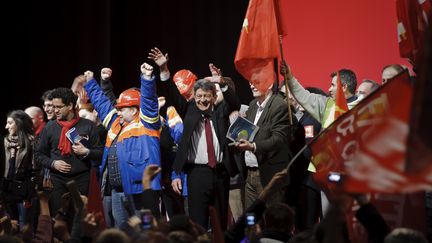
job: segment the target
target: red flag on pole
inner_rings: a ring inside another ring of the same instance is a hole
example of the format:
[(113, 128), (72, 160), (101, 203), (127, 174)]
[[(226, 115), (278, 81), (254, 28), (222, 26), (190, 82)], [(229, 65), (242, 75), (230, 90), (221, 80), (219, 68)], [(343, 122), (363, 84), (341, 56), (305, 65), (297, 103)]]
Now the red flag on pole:
[(431, 8), (431, 0), (397, 0), (396, 3), (398, 22), (397, 28), (398, 32), (398, 37), (400, 52), (401, 57), (409, 58), (411, 60), (416, 63), (415, 58), (423, 43), (425, 31), (428, 25), (432, 9)]
[(275, 14), (278, 33), (280, 36), (284, 36), (288, 34), (287, 18), (287, 14), (285, 13), (284, 15), (284, 10), (288, 8), (287, 6), (289, 2), (285, 0), (273, 0), (274, 2)]
[(336, 172), (341, 174), (343, 179), (340, 184), (343, 189), (350, 192), (383, 192), (387, 193), (404, 192), (413, 192), (432, 188), (430, 181), (432, 174), (432, 166), (415, 175), (407, 174), (405, 168), (406, 142), (409, 130), (409, 120), (412, 96), (412, 89), (407, 70), (396, 77), (376, 92), (372, 94), (338, 119), (315, 140), (311, 145), (313, 156), (313, 162), (317, 169), (315, 176), (318, 182), (327, 185), (330, 172)]
[(104, 215), (103, 205), (102, 200), (101, 193), (96, 174), (96, 169), (92, 168), (90, 173), (91, 173), (89, 188), (88, 197), (87, 211), (94, 214), (96, 219), (99, 223), (100, 229), (105, 229), (106, 227), (106, 223)]
[(335, 120), (341, 115), (347, 111), (348, 111), (348, 107), (347, 103), (342, 86), (342, 83), (340, 78), (340, 74), (341, 73), (337, 72), (337, 82), (336, 80), (337, 85), (335, 99), (335, 111), (334, 120)]
[(277, 30), (274, 6), (273, 0), (250, 0), (249, 4), (243, 24), (241, 33), (234, 62), (236, 68), (239, 73), (259, 90), (262, 92), (266, 92), (268, 88), (272, 85), (276, 78), (273, 66), (274, 59), (278, 57), (278, 34)]

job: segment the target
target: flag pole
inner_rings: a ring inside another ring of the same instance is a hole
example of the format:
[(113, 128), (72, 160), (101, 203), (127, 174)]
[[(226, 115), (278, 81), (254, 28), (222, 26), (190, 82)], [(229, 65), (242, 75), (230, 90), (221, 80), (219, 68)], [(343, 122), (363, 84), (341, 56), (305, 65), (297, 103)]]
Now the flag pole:
[[(285, 72), (283, 76), (284, 78), (285, 92), (286, 96), (286, 100), (288, 108), (289, 117), (290, 125), (293, 125), (293, 121), (290, 101), (289, 99), (289, 95), (288, 82), (287, 75)], [(285, 60), (283, 54), (282, 39), (282, 35), (279, 35), (279, 42), (281, 58), (282, 62), (285, 63)]]
[[(279, 7), (278, 0), (273, 0), (275, 17), (276, 19), (276, 24), (279, 36), (279, 48), (282, 62), (286, 63), (285, 62), (283, 51), (282, 32), (280, 24)], [(289, 118), (289, 123), (292, 127), (293, 123), (293, 120), (292, 115), (291, 106), (289, 98), (288, 83), (287, 75), (285, 72), (283, 76), (284, 78), (285, 92), (286, 96), (286, 100), (288, 108)]]

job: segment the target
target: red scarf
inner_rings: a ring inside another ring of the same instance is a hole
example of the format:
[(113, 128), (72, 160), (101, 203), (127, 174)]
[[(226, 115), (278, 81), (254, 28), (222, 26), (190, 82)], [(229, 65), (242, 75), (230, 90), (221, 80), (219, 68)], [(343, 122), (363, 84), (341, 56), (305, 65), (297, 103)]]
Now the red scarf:
[(61, 121), (57, 120), (57, 123), (62, 127), (58, 148), (61, 152), (62, 157), (71, 153), (71, 144), (70, 142), (65, 135), (67, 131), (71, 128), (79, 121), (80, 117), (78, 115), (77, 117), (69, 121)]

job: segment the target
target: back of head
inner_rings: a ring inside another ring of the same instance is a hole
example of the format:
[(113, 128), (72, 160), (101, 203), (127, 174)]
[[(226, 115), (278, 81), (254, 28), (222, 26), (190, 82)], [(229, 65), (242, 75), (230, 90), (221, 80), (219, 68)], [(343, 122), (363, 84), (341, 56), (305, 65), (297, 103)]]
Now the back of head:
[(388, 82), (388, 81), (396, 76), (400, 73), (404, 71), (405, 69), (402, 65), (398, 64), (391, 64), (386, 66), (385, 66), (382, 71), (382, 83), (384, 84)]
[(189, 230), (192, 226), (190, 219), (187, 215), (176, 215), (170, 219), (169, 224), (170, 231), (178, 231), (180, 230), (185, 231), (189, 231)]
[(381, 86), (378, 83), (373, 80), (367, 79), (365, 79), (361, 82), (363, 83), (367, 83), (371, 84), (371, 92), (372, 92), (379, 88)]
[(420, 232), (416, 230), (407, 228), (396, 228), (384, 238), (384, 243), (428, 243), (428, 242), (424, 235)]
[(308, 230), (303, 231), (296, 234), (287, 242), (289, 243), (317, 243), (317, 242), (314, 237), (314, 233), (312, 229), (308, 229)]
[(42, 109), (36, 106), (29, 106), (31, 107), (27, 107), (24, 111), (26, 113), (32, 118), (34, 118), (38, 116), (42, 116), (43, 118), (43, 113)]
[(387, 71), (385, 70), (391, 69), (397, 72), (398, 73), (402, 72), (403, 70), (404, 72), (404, 67), (402, 65), (398, 64), (389, 64), (391, 65), (387, 65), (383, 67), (382, 72)]
[(114, 228), (110, 228), (112, 229), (107, 229), (101, 232), (101, 234), (96, 238), (94, 242), (97, 243), (128, 243), (130, 242), (130, 238), (122, 231), (118, 229)]
[(15, 236), (7, 235), (1, 235), (0, 238), (0, 243), (22, 243), (25, 242), (21, 239)]
[(294, 225), (294, 219), (295, 215), (294, 210), (287, 205), (282, 203), (277, 203), (269, 206), (264, 212), (262, 220), (263, 226), (264, 231), (268, 230), (287, 233), (288, 234), (292, 232)]
[[(348, 91), (352, 94), (355, 94), (356, 89), (357, 85), (357, 79), (355, 74), (352, 70), (348, 69), (341, 69), (337, 72), (339, 72), (340, 78), (342, 85), (347, 85), (347, 87)], [(335, 72), (331, 74), (331, 76), (332, 78), (338, 74)]]
[(175, 243), (191, 243), (195, 242), (193, 237), (188, 233), (184, 231), (173, 231), (168, 234), (168, 239), (169, 237), (170, 242)]

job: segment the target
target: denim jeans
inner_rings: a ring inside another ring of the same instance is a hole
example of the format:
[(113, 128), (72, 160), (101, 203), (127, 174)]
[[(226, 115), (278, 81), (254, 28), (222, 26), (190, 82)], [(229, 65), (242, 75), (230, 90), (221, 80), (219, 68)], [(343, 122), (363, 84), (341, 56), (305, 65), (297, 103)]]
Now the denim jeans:
[(104, 208), (104, 212), (106, 217), (108, 227), (113, 227), (119, 228), (126, 223), (130, 215), (129, 214), (127, 206), (128, 202), (127, 198), (123, 192), (117, 192), (114, 188), (111, 192), (111, 196), (104, 196), (103, 201)]

